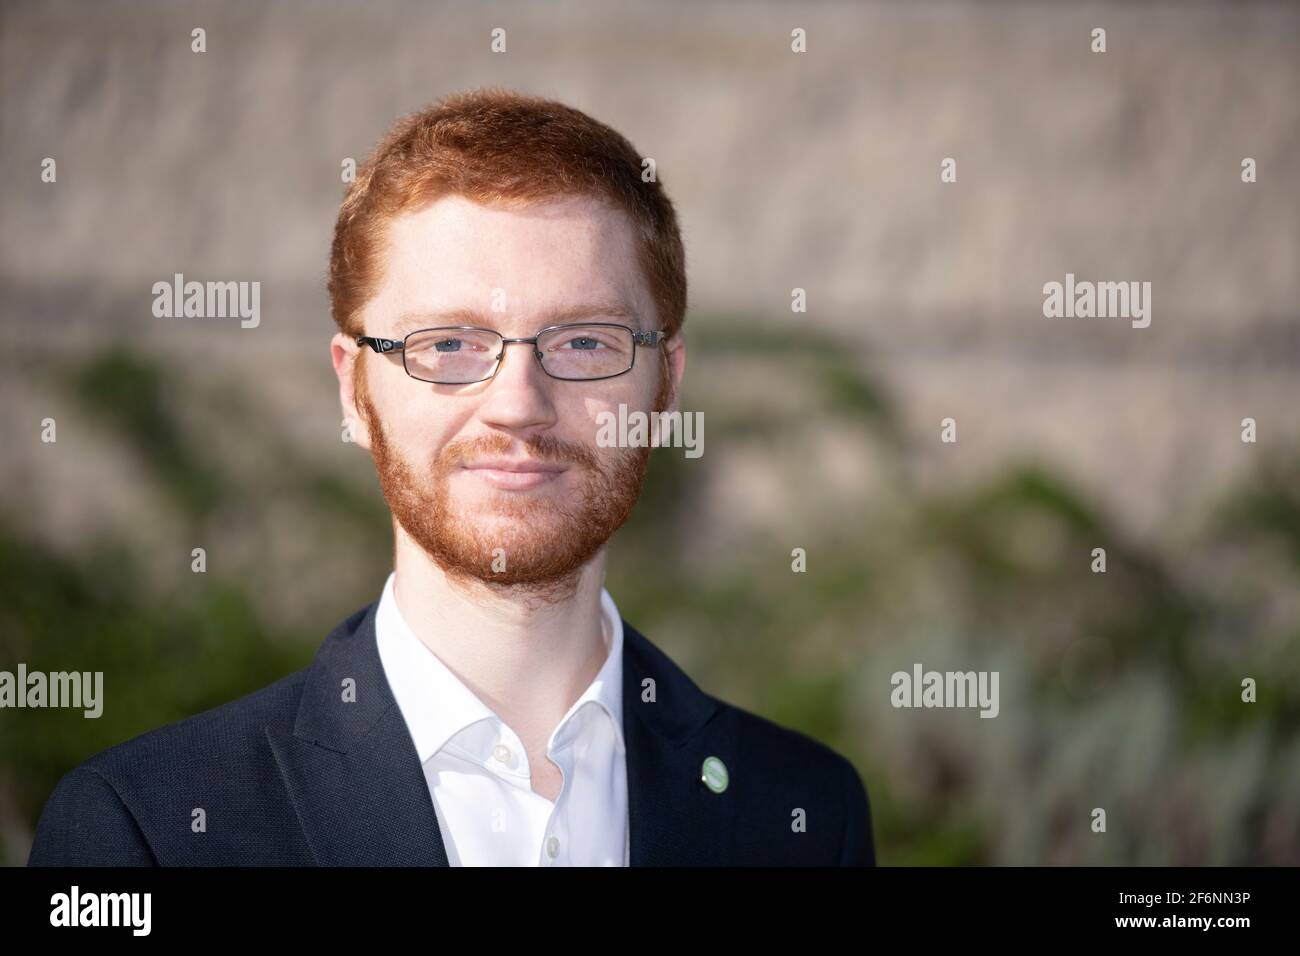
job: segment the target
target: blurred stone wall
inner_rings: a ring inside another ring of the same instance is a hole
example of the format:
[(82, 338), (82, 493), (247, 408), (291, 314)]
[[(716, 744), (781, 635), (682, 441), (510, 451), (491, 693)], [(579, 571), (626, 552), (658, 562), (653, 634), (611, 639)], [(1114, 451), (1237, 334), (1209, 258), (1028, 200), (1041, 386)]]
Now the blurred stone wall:
[[(387, 558), (387, 520), (368, 459), (341, 439), (324, 278), (344, 159), (361, 160), (396, 117), (454, 90), (494, 84), (559, 98), (615, 126), (656, 163), (684, 224), (691, 284), (685, 409), (705, 411), (706, 454), (696, 463), (656, 458), (645, 504), (612, 550), (615, 596), (711, 692), (842, 746), (865, 768), (892, 860), (1014, 862), (1294, 862), (1300, 793), (1294, 686), (1298, 510), (1285, 482), (1256, 480), (1261, 461), (1300, 449), (1300, 6), (1246, 3), (589, 3), (95, 2), (0, 5), (0, 479), (5, 483), (0, 558), (13, 590), (0, 605), (3, 657), (110, 667), (122, 707), (98, 726), (0, 723), (0, 860), (20, 861), (47, 787), (75, 760), (106, 744), (254, 688), (289, 666), (269, 650), (307, 657), (333, 622), (377, 596)], [(918, 659), (1003, 668), (1007, 700), (995, 734), (950, 713), (919, 718), (888, 706), (888, 671)], [(152, 285), (173, 277), (262, 282), (262, 323), (153, 318)], [(1044, 319), (1042, 285), (1070, 273), (1081, 280), (1151, 281), (1153, 321)], [(1103, 794), (1124, 809), (1122, 839), (1101, 844), (1060, 823)], [(1253, 501), (1244, 544), (1195, 526), (1229, 487)], [(1235, 706), (1238, 672), (1273, 677), (1269, 709)], [(1081, 558), (1103, 539), (1116, 569), (1100, 581)], [(188, 554), (201, 541), (211, 557), (210, 575), (196, 588)], [(817, 574), (789, 574), (792, 545), (809, 544)], [(958, 444), (938, 442), (943, 417), (957, 419)], [(58, 421), (58, 445), (38, 441), (42, 419)], [(1245, 416), (1259, 421), (1258, 444), (1239, 441)], [(1089, 52), (1094, 27), (1107, 29), (1107, 53)], [(1257, 160), (1258, 183), (1241, 182), (1242, 158)], [(57, 159), (58, 183), (41, 182), (43, 158)], [(807, 290), (808, 312), (790, 312), (793, 288)], [(944, 157), (957, 160), (957, 182), (939, 182)], [(506, 29), (507, 52), (489, 51), (493, 28)], [(793, 29), (807, 30), (807, 53), (790, 52)], [(206, 29), (207, 53), (191, 52), (193, 28)], [(1182, 730), (1213, 727), (1208, 744)]]
[[(843, 332), (898, 395), (909, 426), (936, 437), (927, 473), (940, 482), (1024, 453), (1059, 461), (1144, 530), (1213, 492), (1248, 462), (1237, 423), (1255, 416), (1265, 444), (1297, 438), (1300, 264), (1300, 9), (1266, 4), (536, 3), (6, 3), (0, 18), (0, 170), (4, 175), (0, 268), (4, 307), (6, 430), (32, 399), (15, 345), (76, 349), (116, 335), (169, 352), (194, 346), (243, 374), (262, 411), (308, 441), (334, 440), (337, 425), (325, 355), (330, 325), (322, 281), (344, 157), (361, 159), (395, 117), (455, 89), (495, 83), (560, 98), (616, 126), (655, 161), (681, 213), (689, 255), (693, 324), (736, 313)], [(150, 286), (180, 271), (190, 278), (261, 280), (265, 320), (256, 331), (152, 319)], [(1079, 279), (1152, 281), (1153, 325), (1043, 319), (1041, 286), (1072, 271)], [(78, 486), (18, 453), (6, 463), (8, 486), (25, 488), (23, 513), (42, 514), (41, 488)], [(959, 413), (959, 450), (937, 445), (939, 419)], [(791, 288), (807, 289), (809, 313), (790, 315)], [(58, 159), (58, 184), (39, 181), (44, 156)], [(1260, 181), (1243, 185), (1238, 163), (1255, 157)], [(1108, 30), (1108, 52), (1089, 52), (1092, 27)], [(959, 181), (941, 185), (938, 164), (956, 158)], [(507, 29), (507, 53), (489, 52), (490, 30)], [(207, 29), (207, 53), (190, 52), (190, 29)], [(790, 52), (790, 30), (807, 30), (807, 54)]]

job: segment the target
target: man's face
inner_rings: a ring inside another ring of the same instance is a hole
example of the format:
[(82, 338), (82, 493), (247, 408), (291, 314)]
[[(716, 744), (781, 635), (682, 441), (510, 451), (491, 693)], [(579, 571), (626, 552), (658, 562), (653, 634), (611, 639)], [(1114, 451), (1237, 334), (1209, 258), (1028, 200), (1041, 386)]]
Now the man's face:
[[(640, 492), (651, 449), (597, 446), (600, 412), (650, 412), (674, 408), (685, 357), (680, 337), (665, 348), (640, 346), (631, 372), (598, 381), (562, 381), (547, 376), (526, 344), (508, 345), (494, 380), (467, 385), (435, 385), (408, 377), (399, 352), (379, 355), (339, 334), (332, 348), (345, 413), (353, 420), (356, 441), (371, 452), (388, 505), (400, 526), (449, 576), (526, 589), (544, 595), (569, 590), (576, 575), (627, 518)], [(448, 325), (473, 325), (494, 329), (506, 337), (532, 336), (545, 326), (569, 322), (615, 322), (646, 331), (661, 327), (639, 267), (631, 219), (591, 198), (567, 198), (513, 210), (479, 205), (452, 195), (391, 222), (383, 283), (364, 311), (363, 334), (399, 340), (412, 330)], [(474, 466), (493, 459), (539, 463), (553, 470), (540, 475), (513, 475)]]

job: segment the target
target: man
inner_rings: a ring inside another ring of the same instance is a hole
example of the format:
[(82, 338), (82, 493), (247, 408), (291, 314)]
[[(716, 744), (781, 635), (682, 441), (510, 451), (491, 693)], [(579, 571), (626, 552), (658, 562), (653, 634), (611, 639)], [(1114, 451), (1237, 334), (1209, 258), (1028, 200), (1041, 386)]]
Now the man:
[(642, 158), (618, 132), (563, 104), (488, 89), (454, 96), (399, 122), (360, 171), (343, 201), (332, 246), (329, 285), (338, 332), (331, 345), (343, 409), (357, 444), (371, 452), (393, 520), (396, 562), (379, 600), (339, 624), (307, 668), (242, 699), (155, 731), (94, 756), (61, 779), (39, 822), (31, 864), (614, 865), (867, 865), (875, 863), (868, 795), (854, 766), (827, 746), (707, 695), (620, 615), (604, 584), (607, 541), (626, 520), (639, 494), (651, 448), (604, 448), (596, 437), (602, 413), (675, 411), (684, 368), (685, 260), (675, 212), (660, 183), (642, 180)]

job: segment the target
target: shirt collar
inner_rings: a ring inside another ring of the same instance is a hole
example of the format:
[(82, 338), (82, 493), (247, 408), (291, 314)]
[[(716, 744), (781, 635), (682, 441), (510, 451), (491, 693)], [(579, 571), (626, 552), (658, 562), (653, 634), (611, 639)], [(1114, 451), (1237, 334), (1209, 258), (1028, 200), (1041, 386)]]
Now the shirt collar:
[[(500, 720), (412, 631), (397, 605), (394, 590), (395, 574), (390, 572), (376, 611), (375, 626), (378, 649), (384, 672), (412, 736), (421, 764), (427, 761), (463, 729), (481, 720)], [(580, 721), (572, 719), (585, 709), (599, 709), (613, 725), (618, 751), (625, 753), (622, 716), (623, 628), (621, 615), (609, 592), (602, 586), (601, 595), (603, 634), (608, 652), (601, 670), (556, 726), (548, 745), (553, 745), (564, 733), (581, 732)]]

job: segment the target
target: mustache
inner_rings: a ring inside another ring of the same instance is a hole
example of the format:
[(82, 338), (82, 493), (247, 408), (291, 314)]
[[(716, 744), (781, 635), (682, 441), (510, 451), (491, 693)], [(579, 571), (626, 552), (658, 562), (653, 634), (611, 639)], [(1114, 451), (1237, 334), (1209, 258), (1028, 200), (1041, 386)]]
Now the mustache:
[(563, 441), (551, 435), (541, 435), (528, 438), (519, 443), (512, 443), (506, 436), (492, 435), (455, 441), (444, 447), (439, 455), (436, 470), (440, 473), (446, 473), (466, 462), (492, 457), (516, 458), (527, 457), (544, 463), (573, 464), (594, 469), (600, 466), (594, 453), (583, 445)]

